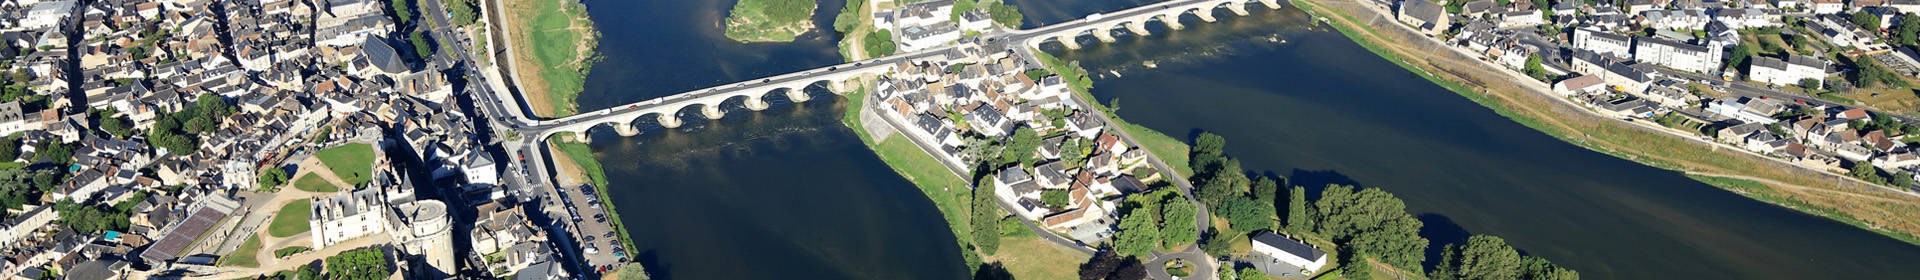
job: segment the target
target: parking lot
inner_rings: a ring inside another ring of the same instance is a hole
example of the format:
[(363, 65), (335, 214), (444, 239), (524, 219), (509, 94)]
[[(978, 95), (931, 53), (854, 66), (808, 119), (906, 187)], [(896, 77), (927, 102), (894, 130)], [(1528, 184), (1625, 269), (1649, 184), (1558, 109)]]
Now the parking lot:
[(574, 241), (582, 245), (580, 253), (585, 256), (586, 264), (597, 269), (630, 260), (626, 249), (620, 244), (618, 236), (613, 227), (611, 218), (602, 207), (597, 195), (590, 185), (575, 185), (553, 190), (558, 192), (559, 204), (548, 208), (556, 211), (549, 211), (560, 215), (561, 222), (567, 225)]

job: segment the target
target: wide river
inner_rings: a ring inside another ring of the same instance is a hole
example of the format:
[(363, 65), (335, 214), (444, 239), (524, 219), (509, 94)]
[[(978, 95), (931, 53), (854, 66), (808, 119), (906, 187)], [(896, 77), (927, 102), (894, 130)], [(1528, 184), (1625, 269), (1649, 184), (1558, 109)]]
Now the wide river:
[[(1094, 91), (1102, 101), (1117, 100), (1121, 117), (1183, 139), (1203, 129), (1229, 138), (1229, 153), (1254, 169), (1286, 176), (1302, 186), (1338, 183), (1383, 188), (1405, 199), (1437, 244), (1463, 241), (1468, 233), (1498, 234), (1525, 252), (1577, 269), (1588, 279), (1914, 279), (1920, 276), (1920, 248), (1849, 226), (1758, 202), (1661, 170), (1573, 146), (1503, 118), (1474, 103), (1413, 76), (1289, 8), (1241, 18), (1219, 10), (1222, 23), (1202, 24), (1188, 15), (1186, 30), (1172, 31), (1153, 23), (1154, 35), (1101, 45), (1082, 37), (1086, 50), (1047, 50), (1081, 62), (1098, 76)], [(638, 247), (634, 250), (656, 275), (671, 279), (958, 279), (966, 274), (952, 235), (929, 200), (860, 145), (851, 130), (838, 123), (847, 101), (818, 94), (814, 101), (795, 105), (779, 101), (766, 112), (731, 110), (727, 117), (710, 123), (683, 111), (689, 125), (675, 130), (654, 129), (634, 138), (598, 131), (593, 145), (612, 182), (609, 191)], [(813, 32), (790, 44), (738, 44), (722, 38), (720, 22), (733, 1), (636, 0), (588, 2), (590, 14), (603, 34), (599, 52), (607, 59), (597, 64), (580, 99), (582, 111), (837, 63), (835, 35)], [(1144, 4), (1143, 0), (1015, 0), (1026, 13), (1028, 27)], [(827, 28), (841, 1), (822, 1), (815, 25)]]

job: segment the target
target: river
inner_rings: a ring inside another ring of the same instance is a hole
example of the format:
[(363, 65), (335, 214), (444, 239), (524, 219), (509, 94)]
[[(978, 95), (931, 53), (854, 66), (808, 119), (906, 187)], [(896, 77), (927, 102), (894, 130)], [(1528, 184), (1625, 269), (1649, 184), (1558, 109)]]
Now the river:
[[(657, 279), (963, 279), (967, 275), (954, 236), (931, 201), (867, 150), (850, 129), (837, 122), (848, 102), (815, 89), (815, 99), (795, 105), (782, 96), (767, 98), (773, 108), (753, 113), (736, 102), (726, 104), (729, 114), (718, 121), (707, 121), (694, 111), (681, 112), (686, 124), (677, 130), (652, 128), (635, 137), (620, 137), (609, 131), (597, 131), (592, 145), (610, 180), (608, 192), (637, 247), (630, 249)], [(829, 23), (843, 2), (822, 0), (814, 22), (828, 32), (814, 31), (791, 43), (741, 44), (725, 39), (720, 24), (732, 1), (629, 0), (587, 2), (589, 14), (602, 33), (598, 52), (605, 57), (589, 75), (579, 101), (583, 112), (718, 85), (834, 64), (841, 61)]]
[[(1048, 49), (1099, 72), (1094, 91), (1101, 100), (1118, 100), (1121, 117), (1183, 139), (1202, 129), (1228, 137), (1228, 151), (1251, 168), (1291, 177), (1296, 185), (1343, 183), (1382, 188), (1400, 196), (1429, 225), (1425, 234), (1439, 244), (1462, 241), (1468, 233), (1498, 234), (1523, 251), (1578, 270), (1589, 279), (1756, 279), (1830, 278), (1909, 279), (1920, 274), (1920, 248), (1869, 232), (1751, 200), (1678, 175), (1569, 145), (1498, 116), (1487, 109), (1409, 74), (1329, 30), (1311, 27), (1299, 10), (1254, 11), (1254, 17), (1238, 17), (1221, 10), (1222, 23), (1204, 24), (1188, 15), (1186, 30), (1173, 31), (1152, 23), (1155, 35), (1068, 51)], [(632, 251), (661, 279), (956, 279), (966, 275), (951, 233), (929, 201), (859, 144), (851, 131), (838, 123), (846, 100), (826, 97), (794, 106), (777, 97), (773, 109), (755, 113), (735, 108), (719, 122), (704, 121), (694, 112), (682, 112), (689, 124), (674, 130), (653, 129), (634, 138), (598, 131), (593, 145), (612, 182), (609, 191), (637, 245)], [(815, 31), (790, 44), (738, 44), (721, 37), (720, 23), (732, 1), (589, 1), (589, 12), (603, 34), (599, 51), (606, 59), (596, 66), (580, 99), (582, 112), (711, 86), (838, 63), (833, 36)], [(1139, 5), (1143, 0), (1015, 0), (1027, 14), (1028, 27)], [(816, 26), (827, 27), (840, 1), (821, 1)]]
[[(1120, 117), (1185, 140), (1201, 130), (1223, 135), (1230, 142), (1226, 150), (1248, 168), (1292, 178), (1294, 184), (1312, 186), (1336, 183), (1382, 188), (1402, 198), (1427, 225), (1425, 233), (1436, 245), (1464, 241), (1468, 233), (1499, 235), (1527, 254), (1542, 256), (1581, 272), (1586, 279), (1912, 279), (1920, 276), (1920, 247), (1846, 225), (1753, 200), (1662, 170), (1574, 146), (1501, 117), (1490, 110), (1424, 80), (1376, 56), (1329, 28), (1312, 26), (1305, 14), (1294, 8), (1272, 11), (1251, 8), (1255, 15), (1242, 18), (1220, 9), (1221, 23), (1203, 24), (1191, 16), (1183, 18), (1187, 30), (1172, 31), (1153, 23), (1148, 37), (1123, 36), (1117, 43), (1097, 44), (1088, 36), (1081, 38), (1084, 49), (1068, 51), (1050, 43), (1043, 47), (1065, 59), (1080, 60), (1096, 77), (1093, 93), (1104, 102), (1117, 99)], [(1089, 13), (1122, 9), (1149, 1), (1019, 1), (1030, 25), (1075, 19)]]

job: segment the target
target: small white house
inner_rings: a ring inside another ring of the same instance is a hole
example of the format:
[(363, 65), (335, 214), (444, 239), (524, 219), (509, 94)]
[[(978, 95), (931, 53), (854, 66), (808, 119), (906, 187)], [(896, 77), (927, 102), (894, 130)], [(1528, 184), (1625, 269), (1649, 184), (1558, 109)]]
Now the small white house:
[(1307, 244), (1281, 236), (1272, 232), (1265, 232), (1253, 237), (1252, 249), (1254, 253), (1269, 256), (1282, 263), (1302, 268), (1308, 271), (1316, 271), (1325, 266), (1327, 262), (1324, 251)]

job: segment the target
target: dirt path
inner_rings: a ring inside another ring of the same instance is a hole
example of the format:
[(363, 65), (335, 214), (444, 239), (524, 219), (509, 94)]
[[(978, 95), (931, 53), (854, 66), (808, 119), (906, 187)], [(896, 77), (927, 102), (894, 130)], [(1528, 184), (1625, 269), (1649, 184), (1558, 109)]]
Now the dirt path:
[(367, 236), (346, 241), (319, 250), (311, 251), (293, 256), (283, 261), (276, 261), (270, 265), (264, 263), (258, 268), (247, 268), (235, 270), (226, 270), (212, 275), (188, 277), (182, 278), (189, 280), (213, 280), (242, 279), (275, 273), (285, 270), (290, 270), (299, 265), (303, 265), (348, 251), (381, 244), (391, 243), (391, 239), (385, 234), (373, 234)]
[[(298, 172), (290, 177), (293, 180), (297, 180), (307, 174), (311, 174), (316, 175), (342, 190), (352, 190), (356, 185), (350, 184), (333, 172), (322, 162), (315, 157), (310, 157), (306, 160), (303, 160), (298, 166)], [(291, 190), (306, 193), (290, 186), (284, 188), (283, 191)]]

